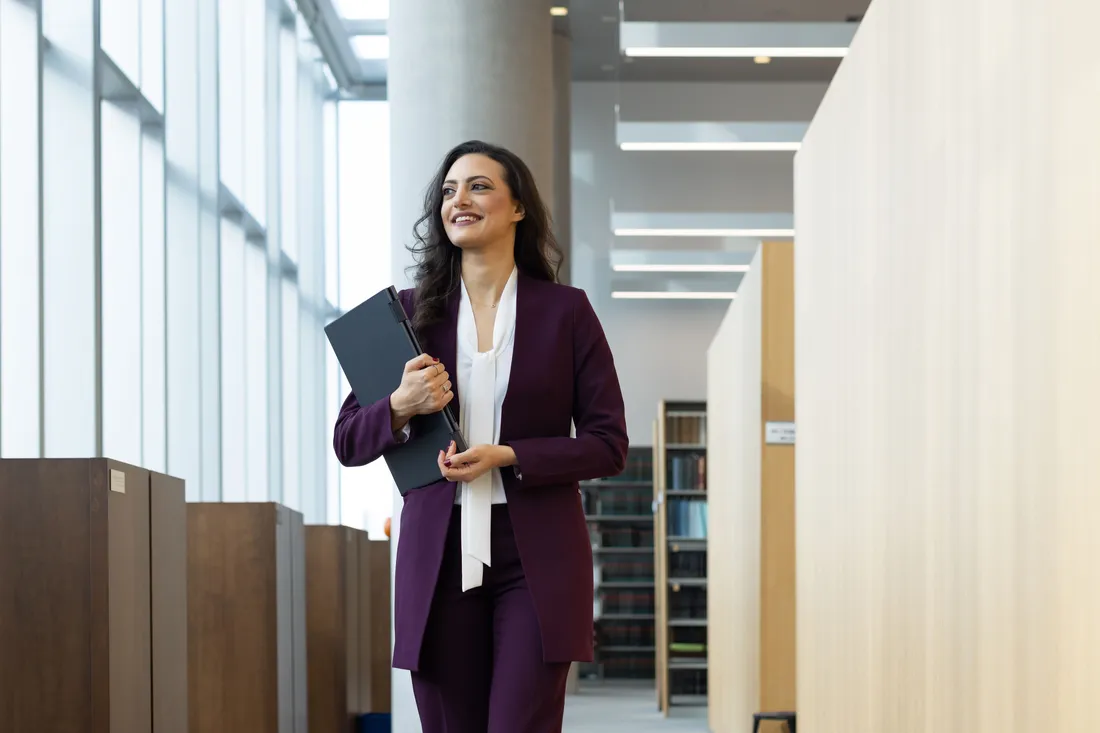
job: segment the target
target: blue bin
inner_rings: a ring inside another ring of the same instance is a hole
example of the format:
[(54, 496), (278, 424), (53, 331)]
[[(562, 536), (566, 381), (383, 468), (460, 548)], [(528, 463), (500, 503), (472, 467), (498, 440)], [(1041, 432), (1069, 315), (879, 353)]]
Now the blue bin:
[(370, 713), (359, 716), (357, 731), (359, 733), (391, 733), (392, 728), (391, 719), (391, 714), (387, 713)]

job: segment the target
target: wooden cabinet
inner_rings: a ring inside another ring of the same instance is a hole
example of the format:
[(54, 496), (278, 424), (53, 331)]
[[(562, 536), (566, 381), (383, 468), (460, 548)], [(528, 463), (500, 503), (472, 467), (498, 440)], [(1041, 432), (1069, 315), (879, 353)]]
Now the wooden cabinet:
[(184, 483), (180, 480), (107, 459), (0, 459), (0, 731), (116, 733), (186, 733), (188, 724), (186, 680), (186, 547)]
[(189, 680), (192, 733), (303, 733), (307, 730), (305, 629), (305, 573), (304, 528), (301, 514), (275, 503), (196, 503), (188, 505), (188, 556)]
[(390, 557), (388, 541), (371, 541), (364, 531), (340, 526), (308, 526), (306, 530), (307, 620), (309, 730), (352, 732), (355, 718), (361, 713), (390, 711)]

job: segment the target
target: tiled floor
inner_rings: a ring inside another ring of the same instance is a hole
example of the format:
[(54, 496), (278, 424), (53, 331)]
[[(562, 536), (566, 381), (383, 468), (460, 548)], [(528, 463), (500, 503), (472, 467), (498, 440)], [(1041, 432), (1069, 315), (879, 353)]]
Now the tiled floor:
[(708, 733), (706, 708), (702, 706), (674, 708), (669, 718), (664, 718), (657, 710), (655, 693), (651, 683), (647, 686), (582, 682), (580, 692), (569, 696), (567, 700), (563, 733)]

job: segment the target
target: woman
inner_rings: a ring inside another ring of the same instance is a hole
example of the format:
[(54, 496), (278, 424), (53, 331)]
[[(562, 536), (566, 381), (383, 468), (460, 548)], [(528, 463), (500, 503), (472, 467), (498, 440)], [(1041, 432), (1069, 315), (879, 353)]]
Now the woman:
[(409, 420), (452, 405), (470, 449), (457, 454), (454, 445), (439, 446), (440, 481), (405, 496), (395, 574), (395, 667), (409, 669), (424, 733), (548, 733), (561, 730), (569, 662), (592, 660), (593, 592), (591, 545), (577, 481), (616, 475), (623, 470), (628, 445), (622, 396), (612, 356), (602, 329), (584, 291), (555, 283), (560, 254), (531, 172), (517, 156), (499, 147), (473, 140), (450, 150), (427, 193), (424, 213), (417, 226), (415, 290), (399, 293), (427, 354), (410, 362), (392, 396), (362, 407), (349, 395), (336, 422), (333, 447), (343, 465), (362, 465), (376, 459), (410, 434)]

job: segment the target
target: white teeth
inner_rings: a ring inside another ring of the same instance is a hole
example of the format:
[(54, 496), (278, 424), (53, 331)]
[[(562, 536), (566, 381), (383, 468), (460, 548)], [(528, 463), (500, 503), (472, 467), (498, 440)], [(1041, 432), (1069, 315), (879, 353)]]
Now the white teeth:
[(456, 218), (455, 221), (456, 223), (477, 221), (478, 218), (474, 216), (464, 215)]

